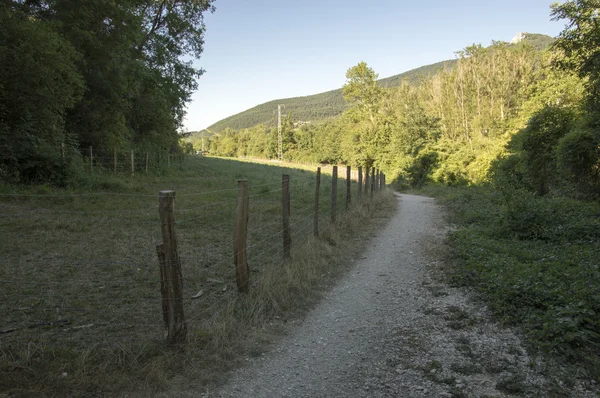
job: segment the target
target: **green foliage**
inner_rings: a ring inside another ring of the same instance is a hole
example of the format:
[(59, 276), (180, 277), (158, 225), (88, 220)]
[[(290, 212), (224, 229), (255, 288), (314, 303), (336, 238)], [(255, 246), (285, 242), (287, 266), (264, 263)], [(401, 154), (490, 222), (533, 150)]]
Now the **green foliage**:
[(76, 163), (70, 161), (78, 149), (91, 146), (100, 151), (124, 150), (138, 148), (155, 151), (178, 151), (178, 134), (185, 112), (185, 107), (197, 85), (196, 80), (204, 71), (193, 66), (187, 58), (200, 56), (203, 44), (203, 12), (212, 10), (212, 0), (195, 1), (139, 0), (82, 2), (78, 0), (50, 0), (28, 1), (5, 0), (0, 11), (0, 69), (2, 76), (0, 87), (0, 175), (7, 180), (29, 182), (48, 181), (61, 184)]
[(346, 72), (346, 82), (342, 88), (342, 92), (345, 100), (351, 104), (357, 106), (358, 110), (366, 113), (373, 123), (376, 114), (379, 110), (380, 102), (383, 96), (383, 91), (377, 82), (378, 74), (375, 73), (372, 68), (369, 68), (365, 62), (361, 62)]
[[(72, 136), (64, 131), (66, 113), (79, 99), (83, 90), (83, 81), (74, 64), (79, 60), (79, 56), (68, 42), (55, 32), (55, 24), (51, 22), (32, 20), (24, 13), (4, 7), (0, 9), (0, 70), (3, 78), (0, 84), (0, 179), (11, 181), (42, 181), (61, 182), (65, 177), (65, 171), (73, 146)], [(68, 152), (65, 158), (61, 156), (64, 151)]]
[(554, 20), (567, 20), (567, 26), (560, 34), (553, 46), (564, 53), (564, 57), (558, 58), (556, 64), (566, 69), (575, 71), (583, 78), (587, 78), (587, 94), (589, 109), (598, 116), (600, 112), (600, 61), (600, 27), (598, 23), (598, 9), (600, 5), (599, 0), (569, 0), (562, 3), (553, 3), (552, 8), (552, 15)]
[(525, 179), (531, 189), (535, 191), (539, 196), (548, 193), (550, 186), (554, 181), (556, 174), (556, 148), (560, 139), (567, 134), (572, 125), (574, 115), (570, 111), (554, 107), (547, 107), (531, 118), (527, 126), (522, 132), (522, 147)]
[(410, 177), (410, 183), (411, 187), (415, 188), (419, 188), (423, 186), (434, 169), (436, 164), (438, 160), (438, 155), (435, 151), (418, 155), (407, 169), (408, 174)]
[(597, 136), (586, 129), (573, 129), (559, 141), (557, 148), (558, 169), (570, 180), (574, 180), (581, 190), (589, 192), (594, 192), (598, 193), (599, 163), (598, 143)]

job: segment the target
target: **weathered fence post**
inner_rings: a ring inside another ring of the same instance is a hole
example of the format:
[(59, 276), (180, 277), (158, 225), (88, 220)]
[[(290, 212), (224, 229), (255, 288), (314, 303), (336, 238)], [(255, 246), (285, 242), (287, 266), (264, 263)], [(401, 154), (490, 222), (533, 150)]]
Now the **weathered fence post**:
[(248, 180), (238, 180), (238, 193), (236, 205), (234, 232), (234, 263), (236, 271), (236, 281), (239, 293), (244, 293), (248, 292), (249, 286), (249, 277), (247, 259), (247, 234), (248, 212), (249, 203), (248, 188)]
[(291, 258), (291, 248), (292, 242), (290, 224), (290, 180), (289, 175), (282, 175), (282, 209), (283, 231), (283, 246), (284, 258)]
[(357, 203), (360, 203), (361, 198), (362, 184), (363, 179), (362, 178), (362, 166), (359, 166), (358, 169), (358, 180), (357, 199)]
[(375, 168), (372, 168), (371, 172), (370, 185), (370, 193), (372, 199), (374, 191), (375, 185), (374, 186), (375, 175)]
[(179, 344), (185, 342), (187, 334), (187, 326), (184, 315), (183, 308), (183, 286), (180, 259), (178, 253), (174, 212), (175, 192), (168, 190), (159, 192), (159, 212), (161, 220), (161, 228), (163, 243), (156, 247), (160, 268), (163, 318), (165, 322), (165, 336), (170, 344)]
[(336, 222), (337, 214), (337, 182), (338, 170), (338, 166), (333, 166), (332, 177), (331, 201), (331, 222), (334, 223)]
[(321, 169), (319, 166), (317, 169), (316, 179), (315, 196), (314, 224), (314, 236), (318, 238), (319, 232), (319, 201), (320, 191), (321, 173)]
[(92, 175), (93, 171), (93, 150), (92, 146), (89, 147), (90, 157), (90, 172)]
[(113, 151), (113, 169), (116, 174), (117, 171), (117, 152), (115, 148)]
[(367, 197), (369, 197), (370, 187), (370, 168), (366, 167), (365, 172), (365, 184), (364, 189), (366, 198)]
[(148, 172), (149, 156), (148, 152), (145, 152), (145, 170), (146, 174)]
[(346, 171), (346, 212), (349, 208), (351, 203), (351, 166), (347, 166)]
[(375, 190), (376, 192), (379, 191), (380, 187), (379, 182), (380, 182), (380, 178), (381, 174), (380, 170), (376, 170), (375, 185)]
[(134, 150), (131, 150), (131, 170), (132, 176), (135, 172), (135, 168), (134, 157)]

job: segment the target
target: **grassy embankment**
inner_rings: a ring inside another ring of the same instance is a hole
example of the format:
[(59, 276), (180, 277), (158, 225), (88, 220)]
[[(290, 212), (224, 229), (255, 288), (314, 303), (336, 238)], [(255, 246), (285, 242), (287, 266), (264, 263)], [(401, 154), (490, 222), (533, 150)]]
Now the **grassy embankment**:
[(558, 197), (538, 197), (527, 192), (510, 190), (496, 191), (489, 187), (448, 188), (430, 187), (423, 191), (436, 197), (447, 207), (449, 219), (458, 229), (449, 236), (450, 257), (448, 273), (453, 284), (472, 287), (483, 296), (499, 321), (505, 324), (520, 326), (532, 350), (543, 353), (567, 370), (564, 374), (581, 375), (600, 381), (600, 259), (600, 205), (596, 202), (587, 202)]
[[(4, 315), (0, 332), (0, 392), (18, 396), (153, 394), (178, 384), (177, 390), (198, 391), (208, 383), (215, 382), (244, 354), (259, 354), (286, 321), (295, 319), (315, 303), (336, 274), (346, 269), (366, 239), (394, 208), (395, 201), (389, 192), (344, 212), (345, 180), (340, 180), (337, 200), (339, 217), (334, 229), (330, 221), (330, 177), (324, 174), (321, 187), (321, 237), (313, 239), (314, 172), (221, 159), (194, 157), (162, 174), (116, 175), (106, 171), (85, 179), (76, 189), (58, 190), (47, 187), (0, 186), (0, 285), (0, 308)], [(177, 194), (175, 208), (184, 286), (184, 308), (188, 324), (188, 343), (183, 353), (166, 346), (163, 339), (159, 273), (155, 247), (161, 241), (158, 211), (158, 191), (173, 188)], [(251, 293), (240, 297), (236, 290), (232, 260), (233, 219), (238, 177), (250, 180), (249, 254)], [(281, 174), (291, 175), (292, 261), (282, 261), (281, 210)]]

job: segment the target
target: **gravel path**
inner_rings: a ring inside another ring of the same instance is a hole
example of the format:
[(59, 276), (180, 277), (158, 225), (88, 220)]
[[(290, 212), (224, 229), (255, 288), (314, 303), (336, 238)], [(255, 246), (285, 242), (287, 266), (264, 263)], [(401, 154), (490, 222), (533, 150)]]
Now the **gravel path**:
[(436, 270), (442, 265), (438, 260), (446, 232), (440, 210), (432, 198), (398, 194), (398, 210), (389, 223), (377, 236), (352, 270), (340, 280), (321, 303), (270, 352), (257, 358), (248, 358), (245, 366), (237, 370), (221, 390), (203, 394), (212, 397), (476, 397), (529, 396), (595, 396), (576, 383), (567, 390), (539, 374), (540, 366), (528, 356), (519, 339), (511, 330), (501, 328), (492, 322), (486, 308), (470, 298), (465, 291), (448, 287), (436, 277)]

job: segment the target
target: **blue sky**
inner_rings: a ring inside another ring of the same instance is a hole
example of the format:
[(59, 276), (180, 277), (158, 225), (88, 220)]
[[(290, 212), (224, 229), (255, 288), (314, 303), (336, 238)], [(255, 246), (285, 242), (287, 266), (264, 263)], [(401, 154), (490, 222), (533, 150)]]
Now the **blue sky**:
[(380, 78), (391, 76), (420, 66), (454, 58), (455, 52), (474, 43), (489, 45), (492, 40), (510, 41), (518, 32), (544, 33), (554, 37), (562, 30), (564, 23), (550, 21), (549, 10), (552, 0), (412, 0), (374, 0), (368, 1), (342, 0), (253, 0), (215, 0), (216, 12), (205, 16), (206, 31), (204, 53), (195, 63), (207, 71), (199, 80), (199, 87), (188, 107), (184, 129), (190, 131), (203, 129), (217, 121), (267, 101), (282, 98), (309, 95), (338, 88), (344, 84), (346, 70), (363, 60), (378, 73)]

